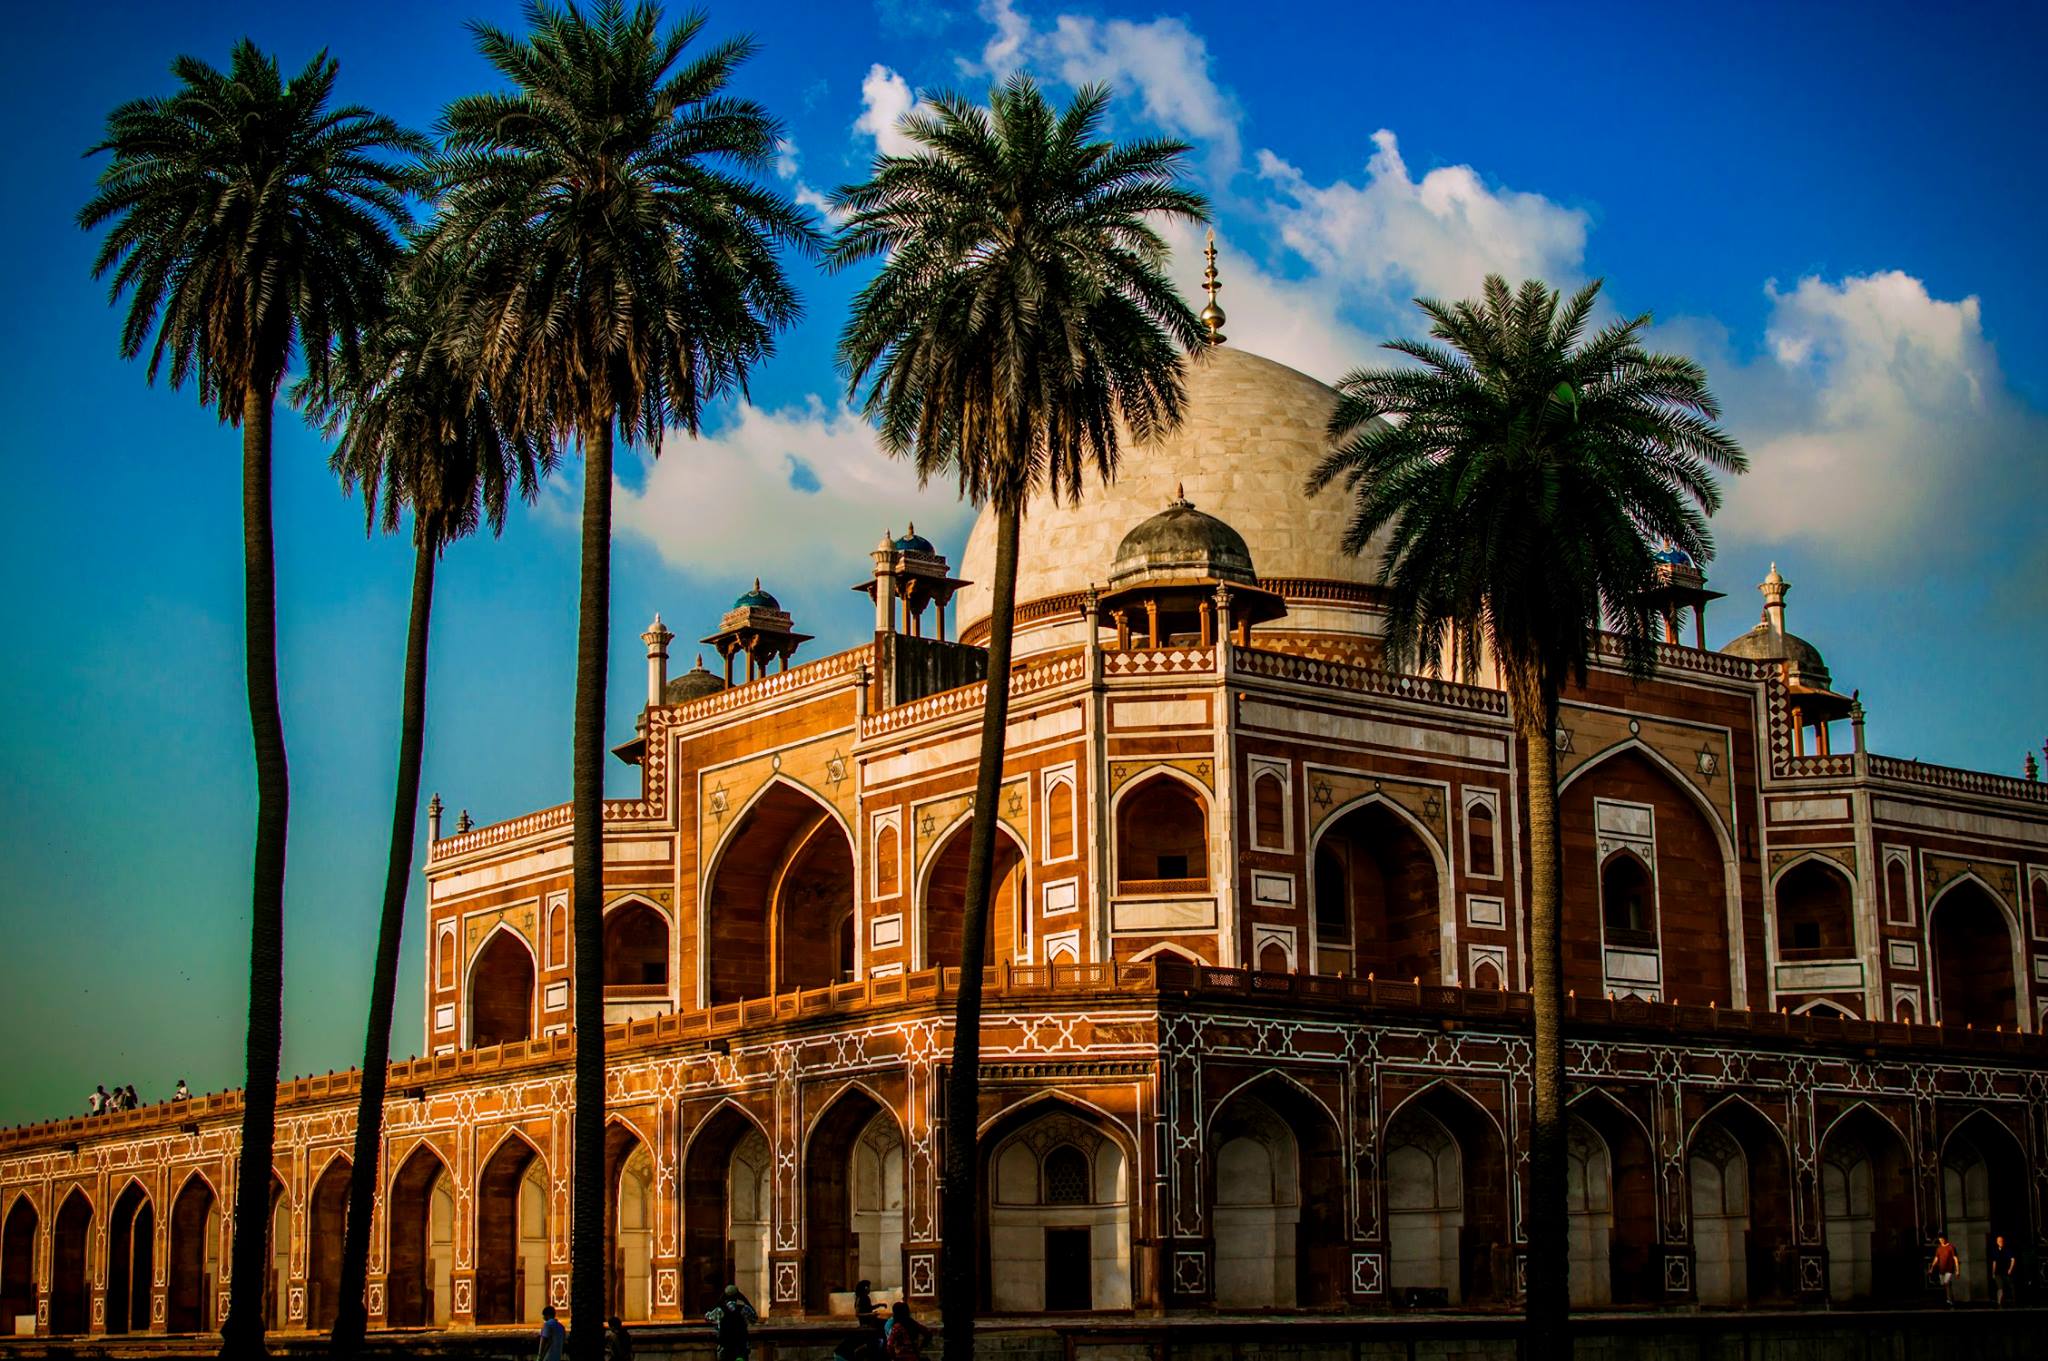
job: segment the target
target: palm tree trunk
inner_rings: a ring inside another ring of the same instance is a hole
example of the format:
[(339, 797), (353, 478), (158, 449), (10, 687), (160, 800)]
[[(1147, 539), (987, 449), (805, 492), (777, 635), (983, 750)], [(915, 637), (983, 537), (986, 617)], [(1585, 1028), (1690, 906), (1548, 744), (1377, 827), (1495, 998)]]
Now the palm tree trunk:
[(401, 734), (386, 875), (360, 1085), (349, 1200), (344, 1235), (338, 1309), (331, 1334), (330, 1354), (337, 1357), (353, 1356), (360, 1350), (366, 1326), (364, 1299), (374, 1198), (380, 1178), (381, 1117), (386, 1089), (397, 972), (407, 897), (412, 875), (422, 760), (429, 632), (437, 553), (430, 536), (415, 522), (416, 553), (402, 684)]
[(1561, 866), (1558, 830), (1555, 732), (1559, 705), (1557, 683), (1546, 678), (1538, 683), (1539, 703), (1522, 708), (1520, 726), (1527, 752), (1530, 820), (1530, 959), (1533, 988), (1534, 1060), (1525, 1311), (1528, 1361), (1570, 1357), (1567, 1212), (1567, 1086), (1562, 1035), (1563, 993), (1561, 977)]
[(965, 1361), (973, 1356), (973, 1332), (978, 1293), (977, 1165), (979, 1034), (997, 816), (1004, 759), (1020, 515), (1014, 507), (997, 507), (997, 550), (991, 605), (988, 668), (973, 819), (970, 827), (960, 977), (946, 1090), (942, 1200), (942, 1275), (940, 1301), (945, 1361)]
[(245, 1082), (231, 1259), (230, 1303), (220, 1355), (229, 1359), (264, 1355), (264, 1298), (270, 1263), (268, 1249), (276, 1096), (281, 1050), (283, 907), (288, 811), (288, 770), (278, 693), (274, 553), (272, 530), (272, 386), (251, 382), (242, 413), (243, 436), (246, 682), (256, 768), (258, 803), (253, 863), (250, 987), (245, 1060)]
[(571, 1230), (570, 1351), (574, 1361), (601, 1361), (608, 1286), (606, 1275), (605, 1081), (602, 896), (602, 811), (605, 740), (612, 479), (612, 423), (609, 416), (586, 433), (581, 549), (581, 587), (572, 776), (572, 893), (575, 1066), (572, 1136), (573, 1205)]

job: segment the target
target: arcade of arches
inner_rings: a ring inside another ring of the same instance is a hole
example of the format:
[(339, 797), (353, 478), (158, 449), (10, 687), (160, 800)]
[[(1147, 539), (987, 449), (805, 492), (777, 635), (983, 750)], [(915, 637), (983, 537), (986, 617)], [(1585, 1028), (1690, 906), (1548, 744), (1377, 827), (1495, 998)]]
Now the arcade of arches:
[(708, 1004), (718, 1005), (775, 992), (826, 987), (852, 977), (855, 965), (853, 850), (843, 826), (822, 801), (786, 781), (776, 781), (744, 814), (717, 854), (705, 900), (708, 920), (718, 923), (715, 935), (705, 941)]

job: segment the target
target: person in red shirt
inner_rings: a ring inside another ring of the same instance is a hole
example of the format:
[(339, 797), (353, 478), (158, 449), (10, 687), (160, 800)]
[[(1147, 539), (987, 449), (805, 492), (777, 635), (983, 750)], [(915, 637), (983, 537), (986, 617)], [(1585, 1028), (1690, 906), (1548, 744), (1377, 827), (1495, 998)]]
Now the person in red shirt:
[(1952, 1285), (1958, 1269), (1958, 1257), (1955, 1249), (1945, 1235), (1937, 1235), (1937, 1244), (1932, 1261), (1932, 1269), (1942, 1288), (1945, 1306), (1953, 1307)]

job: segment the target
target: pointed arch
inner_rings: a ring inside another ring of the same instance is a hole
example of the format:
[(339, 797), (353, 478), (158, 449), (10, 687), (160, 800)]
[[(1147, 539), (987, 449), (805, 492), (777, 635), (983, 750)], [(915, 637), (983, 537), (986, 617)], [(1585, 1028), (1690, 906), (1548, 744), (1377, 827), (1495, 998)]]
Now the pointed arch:
[(1219, 1307), (1326, 1307), (1343, 1303), (1348, 1259), (1344, 1256), (1350, 1213), (1345, 1127), (1326, 1101), (1290, 1074), (1271, 1069), (1238, 1082), (1211, 1112), (1207, 1125), (1207, 1189), (1217, 1247), (1215, 1293)]
[[(339, 1308), (343, 1242), (348, 1215), (352, 1159), (337, 1149), (327, 1160), (314, 1178), (307, 1206), (305, 1327), (323, 1332), (331, 1327)], [(278, 1305), (276, 1326), (283, 1327), (289, 1255), (276, 1268)], [(290, 1206), (279, 1182), (280, 1202), (289, 1218)]]
[(540, 1308), (547, 1302), (548, 1212), (551, 1193), (547, 1160), (535, 1143), (516, 1127), (508, 1127), (480, 1160), (474, 1193), (476, 1238), (473, 1319), (479, 1325), (538, 1322)]
[[(751, 794), (725, 824), (699, 878), (697, 901), (699, 1005), (713, 1006), (795, 988), (816, 988), (840, 981), (842, 925), (857, 915), (855, 837), (846, 819), (827, 797), (778, 771)], [(837, 831), (837, 839), (823, 834), (828, 827)]]
[[(768, 1303), (766, 1295), (748, 1287), (748, 1279), (758, 1279), (764, 1264), (765, 1241), (757, 1242), (759, 1208), (743, 1204), (746, 1228), (736, 1236), (734, 1182), (736, 1171), (753, 1172), (740, 1166), (742, 1150), (751, 1146), (769, 1147), (766, 1127), (747, 1106), (724, 1096), (699, 1118), (682, 1143), (681, 1167), (683, 1300), (685, 1317), (699, 1317), (718, 1300), (726, 1283), (738, 1282), (764, 1313)], [(747, 1202), (760, 1194), (757, 1185), (742, 1186)]]
[[(1577, 1300), (1622, 1304), (1662, 1302), (1665, 1297), (1659, 1237), (1658, 1197), (1661, 1168), (1649, 1127), (1641, 1115), (1604, 1088), (1586, 1088), (1567, 1101), (1571, 1119), (1600, 1138), (1606, 1152), (1607, 1198), (1604, 1216), (1591, 1187), (1573, 1204), (1584, 1212), (1574, 1243), (1580, 1254), (1573, 1264)], [(1599, 1171), (1589, 1163), (1579, 1168), (1583, 1181)]]
[(25, 1189), (15, 1195), (7, 1205), (4, 1217), (0, 1217), (0, 1321), (11, 1327), (15, 1318), (37, 1313), (36, 1248), (41, 1214), (33, 1196)]
[(900, 1115), (874, 1088), (861, 1078), (848, 1078), (817, 1109), (810, 1119), (803, 1135), (803, 1144), (806, 1151), (816, 1137), (826, 1117), (845, 1101), (865, 1099), (879, 1111), (887, 1114), (897, 1124), (900, 1134), (903, 1122)]
[(1772, 940), (1777, 960), (1854, 958), (1857, 951), (1858, 893), (1854, 875), (1833, 858), (1814, 850), (1794, 856), (1771, 875), (1768, 887)]
[(1448, 1092), (1473, 1113), (1484, 1119), (1495, 1137), (1506, 1147), (1505, 1132), (1500, 1120), (1454, 1078), (1446, 1075), (1432, 1078), (1400, 1100), (1392, 1110), (1383, 1114), (1381, 1124), (1390, 1124), (1405, 1110), (1441, 1088)]
[(91, 1240), (96, 1216), (91, 1197), (82, 1185), (73, 1184), (58, 1202), (52, 1228), (49, 1263), (49, 1331), (55, 1335), (84, 1334), (90, 1327), (90, 1294), (89, 1263)]
[(1238, 1081), (1220, 1097), (1205, 1123), (1212, 1131), (1218, 1117), (1231, 1100), (1256, 1088), (1262, 1084), (1270, 1084), (1283, 1089), (1289, 1094), (1289, 1099), (1310, 1104), (1335, 1127), (1342, 1128), (1344, 1123), (1323, 1098), (1316, 1094), (1290, 1073), (1276, 1068), (1253, 1074)]
[(182, 1179), (171, 1200), (166, 1311), (166, 1331), (173, 1333), (197, 1333), (210, 1330), (214, 1322), (212, 1305), (220, 1274), (220, 1199), (211, 1180), (195, 1167)]
[(451, 1319), (452, 1298), (454, 1175), (447, 1161), (429, 1140), (422, 1138), (405, 1153), (389, 1182), (384, 1209), (389, 1239), (386, 1254), (386, 1323), (397, 1328), (444, 1325)]
[(1792, 1170), (1796, 1163), (1784, 1128), (1744, 1095), (1734, 1092), (1716, 1102), (1689, 1127), (1685, 1140), (1685, 1163), (1694, 1228), (1697, 1294), (1702, 1305), (1746, 1305), (1792, 1297), (1799, 1285), (1790, 1273), (1793, 1259)]
[[(1431, 827), (1382, 791), (1373, 791), (1345, 802), (1314, 827), (1308, 839), (1306, 893), (1311, 915), (1307, 931), (1309, 972), (1337, 972), (1360, 976), (1386, 971), (1393, 978), (1421, 977), (1425, 983), (1455, 981), (1458, 972), (1455, 901), (1448, 851)], [(1388, 859), (1402, 848), (1375, 843), (1370, 847), (1354, 847), (1344, 841), (1342, 857), (1330, 840), (1341, 829), (1379, 816), (1390, 816), (1398, 829), (1412, 835), (1423, 849), (1435, 891), (1429, 894), (1411, 881), (1417, 866)], [(1359, 885), (1369, 877), (1383, 885), (1376, 921), (1363, 920), (1368, 907), (1358, 901)], [(1426, 920), (1418, 900), (1434, 897), (1434, 921)], [(1391, 897), (1407, 897), (1408, 911), (1396, 913)], [(1372, 865), (1358, 865), (1350, 858), (1364, 852)], [(1341, 917), (1343, 924), (1342, 945), (1334, 928)], [(1373, 948), (1368, 950), (1368, 927), (1374, 935)]]
[(1131, 956), (1127, 962), (1133, 964), (1142, 963), (1162, 957), (1175, 957), (1193, 965), (1204, 967), (1208, 966), (1208, 962), (1183, 945), (1170, 942), (1162, 942), (1149, 947)]
[(1030, 1119), (1044, 1113), (1037, 1108), (1046, 1105), (1068, 1107), (1081, 1118), (1104, 1125), (1105, 1130), (1135, 1162), (1139, 1144), (1135, 1132), (1122, 1120), (1104, 1107), (1072, 1092), (1040, 1091), (1031, 1094), (982, 1120), (977, 1136), (977, 1146), (983, 1145), (999, 1130), (1021, 1119)]
[[(1926, 905), (1924, 916), (1925, 951), (1933, 984), (1932, 1015), (1940, 1024), (2024, 1027), (2026, 966), (2023, 946), (2027, 936), (2019, 916), (1999, 892), (1976, 872), (1967, 870), (1943, 886)], [(1994, 927), (1979, 907), (1975, 922), (1949, 905), (1969, 902), (1989, 903), (2005, 933), (2004, 949), (1993, 938)]]
[(1509, 1247), (1511, 1218), (1508, 1149), (1498, 1121), (1464, 1086), (1440, 1077), (1426, 1083), (1395, 1105), (1382, 1122), (1379, 1189), (1385, 1200), (1384, 1230), (1388, 1247), (1388, 1281), (1394, 1292), (1441, 1290), (1451, 1304), (1467, 1304), (1502, 1296), (1513, 1288), (1500, 1274), (1501, 1253)]
[(470, 956), (463, 987), (465, 1040), (473, 1048), (523, 1041), (534, 1036), (539, 962), (531, 941), (503, 920), (493, 924)]
[(1828, 1254), (1828, 1292), (1834, 1302), (1898, 1298), (1915, 1290), (1920, 1276), (1915, 1178), (1909, 1140), (1896, 1123), (1868, 1101), (1858, 1099), (1831, 1119), (1817, 1141), (1819, 1196), (1823, 1232)]
[(904, 1127), (898, 1113), (863, 1082), (846, 1081), (825, 1101), (805, 1133), (801, 1165), (803, 1239), (806, 1248), (804, 1305), (813, 1312), (830, 1312), (833, 1293), (848, 1290), (856, 1280), (867, 1279), (876, 1290), (900, 1289), (907, 1185)]
[(129, 1176), (113, 1198), (106, 1238), (104, 1325), (110, 1335), (146, 1330), (150, 1325), (154, 1274), (155, 1210), (147, 1187), (137, 1177)]
[(668, 910), (643, 893), (629, 892), (606, 904), (603, 909), (604, 939), (604, 985), (608, 998), (615, 995), (625, 1001), (654, 995), (666, 1000), (672, 991), (672, 962), (675, 935), (673, 918)]
[(1211, 823), (1214, 793), (1186, 772), (1165, 763), (1156, 763), (1122, 781), (1111, 794), (1108, 823), (1112, 830), (1112, 880), (1119, 894), (1171, 894), (1208, 892), (1213, 880)]
[(988, 1122), (976, 1149), (980, 1165), (980, 1288), (984, 1305), (1002, 1311), (1075, 1311), (1131, 1307), (1131, 1214), (1138, 1167), (1124, 1129), (1094, 1104), (1047, 1091), (1005, 1109)]
[[(912, 938), (912, 968), (956, 967), (961, 947), (958, 937), (965, 910), (965, 866), (972, 807), (957, 816), (933, 838), (916, 865)], [(1030, 949), (1030, 855), (1025, 839), (997, 817), (995, 851), (991, 868), (991, 891), (985, 959), (991, 963), (1013, 958)], [(947, 909), (941, 911), (937, 900), (943, 892)], [(960, 906), (951, 906), (956, 893)]]

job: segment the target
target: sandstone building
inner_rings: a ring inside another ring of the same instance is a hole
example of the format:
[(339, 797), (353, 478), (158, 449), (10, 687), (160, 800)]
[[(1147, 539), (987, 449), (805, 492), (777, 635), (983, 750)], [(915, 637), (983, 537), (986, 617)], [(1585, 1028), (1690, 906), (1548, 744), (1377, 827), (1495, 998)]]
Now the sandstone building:
[[(1300, 373), (1223, 345), (1194, 366), (1186, 426), (1156, 447), (1131, 449), (1113, 489), (1026, 517), (985, 1036), (982, 1108), (942, 1109), (985, 657), (992, 525), (978, 526), (957, 569), (914, 532), (879, 543), (858, 588), (872, 599), (873, 643), (803, 662), (795, 620), (757, 584), (703, 640), (716, 665), (671, 670), (669, 629), (648, 629), (649, 699), (619, 757), (639, 766), (640, 795), (605, 804), (605, 916), (615, 1308), (628, 1319), (694, 1318), (733, 1279), (773, 1316), (824, 1312), (857, 1277), (925, 1301), (937, 1283), (939, 1147), (951, 1120), (976, 1120), (986, 1169), (979, 1260), (992, 1312), (1339, 1309), (1512, 1302), (1524, 1267), (1529, 1075), (1523, 766), (1502, 692), (1384, 669), (1373, 559), (1340, 554), (1341, 498), (1303, 496), (1334, 394)], [(1572, 1074), (1572, 1292), (1582, 1306), (1848, 1302), (1916, 1291), (1937, 1230), (1960, 1244), (1967, 1290), (1982, 1292), (1988, 1235), (2039, 1240), (2048, 1165), (2048, 785), (1870, 754), (1858, 701), (1787, 624), (1787, 583), (1771, 570), (1760, 623), (1717, 652), (1704, 647), (1705, 580), (1677, 554), (1664, 567), (1670, 629), (1654, 680), (1633, 684), (1610, 657), (1567, 700), (1559, 728)], [(368, 1293), (374, 1324), (464, 1327), (524, 1321), (567, 1301), (572, 962), (567, 806), (443, 835), (437, 811), (429, 854), (424, 1058), (394, 1066)], [(222, 1316), (239, 1103), (233, 1095), (0, 1134), (0, 1320), (49, 1333), (205, 1330)], [(322, 1328), (334, 1311), (356, 1081), (346, 1074), (285, 1084), (274, 1178), (274, 1326)]]

